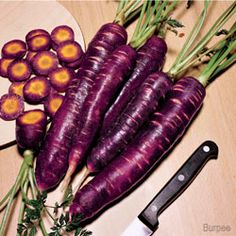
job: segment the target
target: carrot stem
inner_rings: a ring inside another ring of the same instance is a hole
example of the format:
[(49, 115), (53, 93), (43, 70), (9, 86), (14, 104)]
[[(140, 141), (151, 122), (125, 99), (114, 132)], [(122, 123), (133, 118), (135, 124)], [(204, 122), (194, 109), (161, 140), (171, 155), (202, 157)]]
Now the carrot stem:
[(73, 190), (74, 193), (77, 192), (77, 191), (82, 185), (86, 180), (90, 174), (89, 168), (88, 170), (85, 166), (84, 171), (85, 172), (83, 172), (81, 177), (76, 186), (74, 192)]
[(33, 161), (33, 154), (32, 152), (27, 150), (27, 151), (24, 152), (24, 160), (21, 166), (19, 173), (17, 177), (11, 193), (9, 197), (8, 203), (6, 207), (0, 227), (0, 235), (4, 235), (5, 230), (8, 219), (9, 219), (11, 208), (12, 207), (15, 195), (16, 194), (21, 182), (23, 176), (25, 171), (28, 167), (28, 164)]
[[(236, 48), (236, 40), (234, 40), (220, 50), (212, 57), (210, 61), (207, 65), (202, 73), (198, 78), (201, 83), (205, 86), (207, 86), (208, 82), (212, 77), (212, 76), (217, 68), (229, 54), (232, 50)], [(224, 43), (227, 44), (227, 42)], [(225, 70), (225, 67), (224, 68)]]
[(185, 58), (187, 52), (190, 48), (198, 35), (202, 27), (206, 17), (208, 9), (209, 3), (209, 2), (210, 1), (206, 0), (204, 5), (204, 9), (202, 11), (188, 37), (184, 44), (175, 61), (171, 68), (170, 67), (169, 73), (173, 75), (177, 73), (178, 66), (183, 59), (184, 58)]
[[(22, 195), (22, 200), (20, 209), (18, 219), (18, 224), (22, 224), (24, 215), (25, 205), (26, 205), (25, 202), (23, 194)], [(27, 195), (27, 194), (29, 186), (29, 181), (28, 178), (24, 184), (22, 191), (22, 194), (24, 191), (24, 195), (28, 196)], [(19, 232), (18, 234), (17, 232), (17, 236), (20, 236)]]
[[(189, 47), (185, 51), (184, 46), (180, 53), (180, 59), (176, 58), (179, 59), (174, 64), (169, 71), (169, 72), (172, 76), (176, 76), (179, 72), (183, 66), (187, 67), (186, 65), (190, 62), (191, 64), (191, 60), (198, 55), (198, 54), (206, 45), (215, 35), (228, 20), (235, 14), (236, 10), (236, 4), (234, 1), (227, 10), (223, 12), (223, 13), (216, 21), (210, 29), (205, 35), (191, 51), (187, 54), (187, 52), (194, 40), (190, 40), (188, 43), (187, 47)], [(195, 24), (196, 28), (194, 26), (193, 31), (194, 31), (199, 28)], [(202, 16), (205, 20), (205, 16), (201, 14), (200, 18)], [(205, 4), (204, 11), (208, 5)], [(190, 35), (192, 38), (192, 33)], [(200, 26), (199, 31), (201, 28)]]
[[(32, 191), (33, 198), (36, 199), (37, 199), (37, 194), (38, 190), (36, 186), (35, 187), (34, 178), (34, 169), (32, 168), (30, 168), (29, 173), (29, 180)], [(39, 222), (40, 228), (44, 236), (48, 236), (48, 233), (47, 232), (43, 221), (42, 218), (41, 218)]]

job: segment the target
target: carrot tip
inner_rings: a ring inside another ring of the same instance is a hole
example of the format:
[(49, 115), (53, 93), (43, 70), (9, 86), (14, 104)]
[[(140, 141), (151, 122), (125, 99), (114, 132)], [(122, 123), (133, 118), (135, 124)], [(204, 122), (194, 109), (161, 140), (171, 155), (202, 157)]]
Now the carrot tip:
[(63, 181), (62, 182), (61, 189), (60, 187), (61, 192), (65, 192), (65, 191), (70, 183), (71, 181), (71, 177), (75, 170), (75, 167), (71, 165), (70, 165), (68, 169), (65, 177)]

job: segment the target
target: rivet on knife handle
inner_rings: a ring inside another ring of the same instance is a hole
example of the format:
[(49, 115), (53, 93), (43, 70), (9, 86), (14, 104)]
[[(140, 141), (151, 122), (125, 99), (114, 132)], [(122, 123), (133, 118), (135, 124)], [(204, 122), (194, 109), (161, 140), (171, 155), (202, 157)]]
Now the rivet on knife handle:
[(207, 162), (211, 159), (217, 159), (218, 153), (218, 147), (214, 142), (210, 141), (206, 141), (199, 146), (191, 156), (176, 173), (168, 182), (162, 189), (152, 200), (148, 205), (140, 214), (138, 218), (144, 223), (153, 231), (157, 230), (158, 224), (158, 216), (176, 199), (179, 195), (183, 193), (186, 188), (193, 180), (201, 170)]

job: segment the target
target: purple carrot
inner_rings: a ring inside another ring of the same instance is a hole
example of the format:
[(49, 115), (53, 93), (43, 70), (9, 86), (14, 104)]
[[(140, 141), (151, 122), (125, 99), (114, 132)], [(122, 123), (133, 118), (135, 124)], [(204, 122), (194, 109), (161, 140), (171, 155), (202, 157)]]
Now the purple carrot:
[(125, 108), (129, 102), (137, 92), (137, 89), (148, 75), (152, 73), (161, 69), (162, 68), (167, 50), (167, 46), (164, 40), (157, 36), (152, 36), (138, 51), (137, 61), (133, 72), (129, 79), (124, 86), (115, 101), (106, 113), (100, 133), (100, 137), (101, 136), (106, 133), (121, 113)]
[(137, 94), (130, 102), (110, 131), (98, 141), (97, 145), (93, 148), (91, 154), (87, 160), (87, 167), (89, 172), (92, 173), (97, 172), (104, 168), (117, 154), (123, 150), (132, 139), (138, 131), (143, 124), (147, 121), (150, 116), (156, 109), (159, 103), (160, 99), (164, 99), (165, 96), (168, 90), (170, 90), (172, 86), (172, 82), (166, 74), (162, 72), (157, 72), (148, 76), (146, 80), (142, 84), (138, 90)]
[(180, 80), (174, 85), (161, 109), (153, 115), (148, 124), (142, 129), (140, 131), (136, 138), (122, 154), (112, 162), (101, 172), (77, 192), (70, 208), (71, 215), (81, 214), (84, 220), (92, 217), (105, 207), (117, 199), (123, 196), (126, 192), (131, 190), (135, 185), (143, 179), (146, 175), (163, 156), (179, 139), (183, 134), (196, 113), (202, 105), (205, 95), (205, 89), (199, 81), (191, 77), (185, 77)]
[(114, 96), (115, 92), (121, 85), (124, 81), (130, 74), (134, 66), (136, 57), (136, 51), (130, 46), (126, 45), (122, 45), (115, 50), (104, 64), (100, 72), (94, 81), (92, 88), (84, 103), (81, 115), (81, 121), (79, 122), (81, 126), (80, 132), (76, 131), (73, 138), (73, 145), (69, 157), (69, 167), (65, 178), (64, 179), (64, 187), (69, 184), (71, 175), (75, 172), (76, 168), (84, 159), (86, 153), (88, 149), (93, 141), (96, 134), (98, 130), (106, 110), (111, 101)]
[(127, 33), (123, 27), (115, 23), (109, 23), (102, 26), (90, 43), (84, 58), (78, 71), (78, 75), (72, 81), (65, 96), (65, 98), (61, 106), (55, 115), (40, 152), (37, 158), (36, 167), (36, 178), (38, 186), (41, 191), (51, 188), (58, 184), (67, 171), (68, 165), (68, 153), (71, 146), (72, 138), (73, 133), (76, 127), (76, 122), (81, 109), (81, 107), (90, 89), (97, 74), (100, 70), (104, 62), (115, 48), (119, 47), (121, 45), (126, 43), (127, 37)]

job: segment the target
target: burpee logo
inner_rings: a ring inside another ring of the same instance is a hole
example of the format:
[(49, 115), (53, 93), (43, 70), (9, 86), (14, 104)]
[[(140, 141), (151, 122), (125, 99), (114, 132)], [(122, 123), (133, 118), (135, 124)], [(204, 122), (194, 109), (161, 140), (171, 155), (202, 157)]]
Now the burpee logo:
[(210, 225), (206, 223), (204, 224), (203, 225), (203, 231), (206, 232), (211, 232), (215, 233), (226, 232), (226, 233), (231, 231), (231, 226), (229, 225)]

